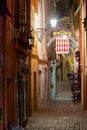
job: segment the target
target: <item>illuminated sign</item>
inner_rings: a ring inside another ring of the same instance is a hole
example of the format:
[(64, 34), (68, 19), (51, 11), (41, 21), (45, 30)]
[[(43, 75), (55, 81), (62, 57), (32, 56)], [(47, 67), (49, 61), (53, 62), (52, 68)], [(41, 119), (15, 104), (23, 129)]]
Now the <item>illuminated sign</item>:
[(59, 37), (61, 38), (56, 38), (56, 53), (59, 54), (65, 54), (69, 53), (69, 39), (67, 38), (63, 38)]
[(56, 31), (57, 32), (53, 32), (53, 36), (58, 35), (69, 35), (70, 37), (71, 33), (72, 32), (67, 32), (63, 30), (62, 30), (58, 32)]

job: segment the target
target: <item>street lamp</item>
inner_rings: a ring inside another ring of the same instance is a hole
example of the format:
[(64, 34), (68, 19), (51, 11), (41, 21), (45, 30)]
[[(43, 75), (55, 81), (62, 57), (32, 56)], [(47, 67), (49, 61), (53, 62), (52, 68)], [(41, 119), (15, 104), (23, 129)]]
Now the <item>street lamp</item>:
[(51, 19), (50, 21), (51, 27), (56, 27), (57, 25), (57, 19)]

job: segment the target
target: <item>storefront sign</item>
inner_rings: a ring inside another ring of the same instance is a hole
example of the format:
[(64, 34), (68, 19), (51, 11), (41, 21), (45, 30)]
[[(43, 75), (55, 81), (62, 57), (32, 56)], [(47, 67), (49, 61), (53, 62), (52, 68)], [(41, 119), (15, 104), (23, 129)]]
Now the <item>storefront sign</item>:
[(59, 54), (65, 54), (69, 53), (69, 39), (67, 38), (56, 38), (56, 53)]

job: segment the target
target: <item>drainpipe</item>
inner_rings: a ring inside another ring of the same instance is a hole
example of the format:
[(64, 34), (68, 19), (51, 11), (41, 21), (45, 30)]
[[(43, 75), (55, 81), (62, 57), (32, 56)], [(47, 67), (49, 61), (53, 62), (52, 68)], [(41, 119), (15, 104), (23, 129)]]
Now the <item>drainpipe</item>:
[(87, 50), (87, 0), (86, 3), (86, 29), (85, 27), (86, 31), (85, 29), (86, 33), (85, 31), (86, 35), (85, 33), (86, 38), (85, 49), (85, 90), (86, 88), (85, 92), (86, 90), (85, 95), (85, 101), (86, 99), (85, 104), (85, 108), (87, 111), (87, 65), (86, 60), (87, 60), (86, 56)]
[(83, 82), (84, 82), (83, 85), (83, 93), (81, 94), (85, 94), (81, 96), (83, 96), (83, 109), (87, 110), (87, 71), (86, 73), (87, 70), (86, 59), (87, 45), (86, 47), (87, 41), (87, 4), (86, 0), (85, 1), (85, 5), (86, 7), (84, 11), (85, 11), (85, 16), (83, 24), (84, 24), (84, 30), (85, 34), (84, 39), (85, 37), (84, 44), (84, 69)]

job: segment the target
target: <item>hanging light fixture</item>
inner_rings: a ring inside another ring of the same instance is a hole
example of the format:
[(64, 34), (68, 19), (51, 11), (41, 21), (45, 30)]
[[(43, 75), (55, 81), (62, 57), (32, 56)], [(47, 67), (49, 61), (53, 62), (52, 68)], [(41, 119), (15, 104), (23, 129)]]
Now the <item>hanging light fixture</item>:
[(30, 47), (32, 47), (34, 44), (34, 31), (33, 28), (30, 32), (30, 36), (28, 38), (28, 42)]

